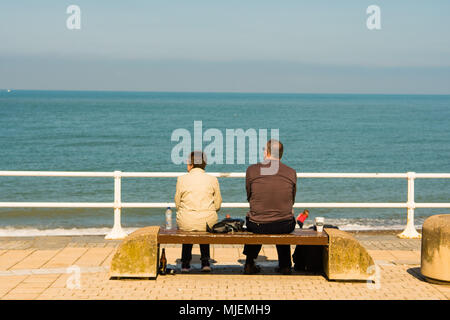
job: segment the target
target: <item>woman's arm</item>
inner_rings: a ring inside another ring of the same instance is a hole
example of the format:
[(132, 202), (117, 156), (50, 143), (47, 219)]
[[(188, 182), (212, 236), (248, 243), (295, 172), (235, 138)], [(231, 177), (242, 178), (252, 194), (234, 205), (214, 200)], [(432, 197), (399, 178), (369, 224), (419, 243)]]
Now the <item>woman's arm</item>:
[(216, 211), (219, 211), (221, 207), (222, 201), (222, 200), (219, 183), (217, 179), (218, 178), (215, 178), (213, 187), (214, 189), (214, 202)]
[(174, 197), (175, 205), (177, 210), (177, 212), (179, 208), (181, 203), (181, 182), (178, 176), (177, 181), (176, 188), (175, 199)]

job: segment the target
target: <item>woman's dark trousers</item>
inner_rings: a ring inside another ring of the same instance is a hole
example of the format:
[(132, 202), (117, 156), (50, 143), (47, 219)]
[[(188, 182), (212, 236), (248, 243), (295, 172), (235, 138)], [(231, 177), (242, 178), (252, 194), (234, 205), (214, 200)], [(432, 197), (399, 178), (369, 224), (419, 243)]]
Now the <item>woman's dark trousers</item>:
[[(193, 245), (191, 244), (183, 244), (182, 247), (182, 259), (181, 259), (183, 264), (190, 264), (190, 262), (192, 258), (192, 249)], [(200, 244), (201, 260), (203, 265), (204, 264), (208, 264), (210, 257), (210, 245), (208, 244)]]

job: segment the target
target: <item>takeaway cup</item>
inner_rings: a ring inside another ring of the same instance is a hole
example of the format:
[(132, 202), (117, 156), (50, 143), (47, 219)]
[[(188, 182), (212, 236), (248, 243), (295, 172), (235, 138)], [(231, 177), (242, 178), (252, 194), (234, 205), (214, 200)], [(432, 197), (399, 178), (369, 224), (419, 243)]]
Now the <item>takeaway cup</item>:
[(315, 224), (317, 232), (321, 232), (323, 231), (324, 219), (323, 217), (316, 217), (315, 220)]

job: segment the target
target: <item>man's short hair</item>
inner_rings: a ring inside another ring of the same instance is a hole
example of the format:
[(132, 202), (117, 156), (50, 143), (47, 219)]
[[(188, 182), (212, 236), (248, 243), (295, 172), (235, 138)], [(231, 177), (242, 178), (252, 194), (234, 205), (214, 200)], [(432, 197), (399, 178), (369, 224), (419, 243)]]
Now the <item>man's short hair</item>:
[(198, 168), (205, 169), (207, 163), (206, 160), (206, 155), (201, 151), (192, 151), (188, 160), (188, 164), (192, 164), (193, 166), (193, 168)]
[(266, 145), (267, 150), (267, 154), (275, 158), (280, 159), (282, 158), (283, 152), (283, 145), (280, 141), (273, 139), (272, 139), (267, 142), (267, 147)]

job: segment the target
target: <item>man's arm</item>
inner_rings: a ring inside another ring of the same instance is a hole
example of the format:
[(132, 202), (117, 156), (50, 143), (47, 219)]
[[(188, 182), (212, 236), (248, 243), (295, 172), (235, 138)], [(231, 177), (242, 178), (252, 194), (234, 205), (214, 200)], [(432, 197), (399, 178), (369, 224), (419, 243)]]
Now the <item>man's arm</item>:
[(246, 171), (246, 187), (247, 197), (247, 201), (250, 201), (251, 195), (251, 180), (249, 171), (250, 167), (248, 167)]
[(295, 171), (294, 172), (295, 176), (294, 180), (293, 191), (293, 203), (295, 203), (296, 194), (297, 188), (297, 175)]

